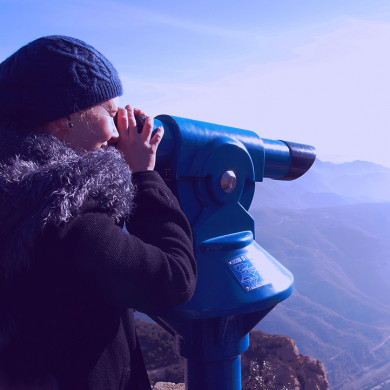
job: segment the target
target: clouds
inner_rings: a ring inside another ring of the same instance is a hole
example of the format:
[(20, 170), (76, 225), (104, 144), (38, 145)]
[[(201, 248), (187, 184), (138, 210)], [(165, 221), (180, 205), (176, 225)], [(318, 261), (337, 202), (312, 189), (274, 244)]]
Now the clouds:
[(389, 110), (390, 104), (390, 53), (385, 49), (390, 39), (390, 23), (384, 22), (346, 19), (309, 37), (279, 37), (289, 54), (283, 58), (256, 61), (245, 63), (234, 72), (221, 70), (213, 79), (203, 83), (198, 81), (190, 82), (141, 82), (132, 80), (131, 98), (154, 114), (165, 113), (255, 130), (267, 138), (279, 138), (316, 145), (322, 158), (339, 156), (342, 160), (364, 159), (390, 166), (390, 153), (388, 153), (390, 120)]
[[(166, 113), (255, 130), (267, 138), (279, 138), (316, 145), (321, 156), (338, 155), (344, 159), (364, 159), (390, 165), (387, 149), (389, 142), (389, 116), (390, 60), (387, 46), (390, 39), (390, 18), (386, 2), (381, 0), (365, 1), (356, 0), (330, 1), (323, 4), (304, 1), (298, 3), (288, 0), (277, 2), (249, 0), (244, 3), (216, 0), (211, 7), (210, 1), (185, 2), (174, 0), (142, 2), (138, 1), (75, 0), (61, 1), (0, 0), (2, 9), (0, 17), (0, 31), (4, 36), (12, 29), (12, 36), (4, 41), (0, 49), (0, 57), (5, 58), (20, 46), (37, 37), (54, 33), (75, 36), (95, 46), (113, 62), (122, 76), (126, 94), (123, 101), (127, 101), (154, 114)], [(21, 28), (14, 29), (16, 21)]]

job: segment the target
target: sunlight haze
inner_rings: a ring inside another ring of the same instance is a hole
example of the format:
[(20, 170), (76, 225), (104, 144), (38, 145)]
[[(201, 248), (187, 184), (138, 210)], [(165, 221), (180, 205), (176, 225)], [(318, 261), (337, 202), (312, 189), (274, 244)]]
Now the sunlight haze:
[(390, 4), (386, 1), (331, 1), (323, 2), (282, 0), (278, 1), (253, 0), (238, 2), (220, 0), (191, 2), (175, 1), (56, 1), (0, 0), (0, 62), (21, 46), (40, 36), (57, 34), (74, 36), (91, 44), (112, 61), (121, 76), (125, 89), (122, 104), (130, 103), (153, 115), (168, 114), (253, 130), (265, 138), (280, 139), (310, 144), (316, 147), (320, 159), (337, 162), (356, 160), (370, 161), (390, 167), (390, 117), (388, 110), (390, 103), (390, 57), (388, 46), (390, 39)]

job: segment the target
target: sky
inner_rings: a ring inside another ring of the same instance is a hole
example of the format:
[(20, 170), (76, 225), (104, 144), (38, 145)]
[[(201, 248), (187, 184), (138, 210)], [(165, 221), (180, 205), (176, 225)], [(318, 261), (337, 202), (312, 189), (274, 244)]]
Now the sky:
[(370, 161), (390, 167), (390, 2), (386, 0), (223, 0), (150, 0), (73, 0), (0, 0), (0, 62), (23, 45), (41, 36), (56, 34), (74, 36), (94, 46), (112, 62), (121, 76), (125, 91), (121, 101), (123, 105), (129, 103), (151, 115), (167, 114), (251, 130), (268, 139), (278, 139), (314, 145), (321, 160), (339, 162), (358, 160)]

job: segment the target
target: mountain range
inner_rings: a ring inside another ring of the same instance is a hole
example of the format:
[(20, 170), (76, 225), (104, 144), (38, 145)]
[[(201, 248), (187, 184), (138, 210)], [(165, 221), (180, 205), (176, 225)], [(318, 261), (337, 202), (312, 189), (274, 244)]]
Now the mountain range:
[(256, 223), (256, 241), (295, 275), (295, 291), (291, 297), (277, 306), (256, 328), (266, 332), (286, 335), (296, 341), (301, 352), (324, 363), (330, 388), (336, 390), (369, 389), (390, 377), (390, 169), (376, 164), (360, 161), (338, 164), (317, 160), (308, 173), (295, 181), (287, 182), (268, 180), (258, 184), (250, 212)]
[(267, 179), (257, 184), (254, 198), (249, 211), (255, 221), (256, 241), (294, 274), (295, 289), (292, 295), (269, 313), (255, 328), (269, 334), (284, 335), (294, 340), (302, 354), (318, 360), (324, 364), (330, 390), (384, 390), (390, 380), (390, 169), (370, 162), (360, 161), (338, 164), (317, 160), (305, 175), (295, 181), (279, 181)]
[(260, 207), (275, 208), (302, 209), (365, 203), (390, 202), (390, 168), (364, 161), (357, 161), (339, 164), (317, 160), (308, 172), (300, 178), (289, 182), (283, 182), (275, 180), (265, 179), (263, 183), (257, 183), (254, 199), (251, 206), (252, 210)]

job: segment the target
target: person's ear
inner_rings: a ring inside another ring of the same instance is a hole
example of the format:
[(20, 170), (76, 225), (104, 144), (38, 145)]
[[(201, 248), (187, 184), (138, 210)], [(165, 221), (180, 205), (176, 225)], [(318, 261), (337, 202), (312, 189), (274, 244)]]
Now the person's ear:
[(69, 116), (62, 118), (49, 122), (42, 127), (44, 133), (49, 134), (56, 136), (60, 138), (62, 133), (66, 132), (71, 128), (73, 127), (73, 124)]

